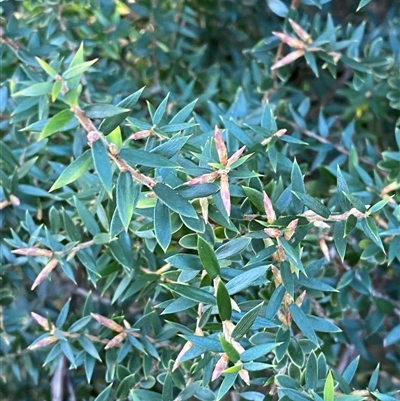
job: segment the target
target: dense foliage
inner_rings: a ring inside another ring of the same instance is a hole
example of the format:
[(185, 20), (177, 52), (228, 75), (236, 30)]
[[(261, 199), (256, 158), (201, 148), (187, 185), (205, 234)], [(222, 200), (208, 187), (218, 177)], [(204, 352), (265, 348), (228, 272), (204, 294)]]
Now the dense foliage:
[(0, 255), (0, 397), (5, 400), (120, 400), (145, 401), (194, 400), (246, 400), (345, 401), (398, 399), (400, 363), (400, 26), (397, 1), (285, 0), (150, 0), (136, 1), (102, 0), (26, 0), (1, 2), (0, 171), (1, 250)]

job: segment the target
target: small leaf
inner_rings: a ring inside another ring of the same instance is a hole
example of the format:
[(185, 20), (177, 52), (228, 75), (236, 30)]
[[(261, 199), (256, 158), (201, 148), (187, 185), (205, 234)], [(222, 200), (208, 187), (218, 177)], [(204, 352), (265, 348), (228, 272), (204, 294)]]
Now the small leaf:
[(345, 237), (345, 230), (346, 222), (344, 221), (339, 221), (335, 223), (334, 232), (334, 240), (335, 246), (342, 261), (344, 260), (347, 245), (347, 241)]
[(243, 352), (240, 356), (240, 358), (243, 362), (247, 362), (255, 360), (261, 357), (266, 355), (270, 352), (278, 347), (281, 343), (273, 342), (271, 343), (263, 344), (252, 347)]
[(87, 353), (96, 359), (100, 361), (101, 361), (101, 359), (99, 355), (97, 350), (94, 345), (85, 335), (80, 335), (82, 336), (78, 337), (78, 341), (82, 347), (85, 351)]
[(217, 292), (216, 293), (218, 313), (222, 321), (226, 321), (231, 319), (232, 309), (231, 300), (228, 292), (222, 280), (218, 280)]
[(291, 304), (289, 307), (290, 312), (292, 317), (294, 321), (305, 336), (306, 336), (312, 341), (316, 344), (318, 344), (318, 339), (314, 330), (309, 320), (299, 306), (295, 304)]
[(84, 110), (85, 115), (89, 118), (95, 119), (99, 118), (101, 119), (109, 117), (113, 117), (120, 114), (125, 113), (130, 111), (130, 110), (112, 105), (110, 104), (92, 104), (90, 105), (85, 107)]
[(262, 276), (264, 276), (269, 268), (269, 266), (261, 266), (259, 267), (253, 268), (240, 274), (229, 281), (226, 285), (226, 287), (230, 295), (232, 295), (250, 286), (253, 282), (257, 280)]
[(334, 401), (334, 383), (333, 379), (332, 372), (330, 371), (326, 379), (323, 392), (324, 401)]
[(112, 382), (111, 384), (106, 387), (95, 399), (94, 401), (108, 401), (110, 397), (111, 391), (113, 384)]
[(215, 253), (218, 260), (228, 259), (232, 256), (236, 255), (240, 253), (248, 246), (251, 241), (251, 238), (242, 236), (243, 237), (235, 238), (225, 243), (217, 249)]
[(195, 210), (191, 204), (170, 187), (166, 185), (161, 183), (157, 183), (153, 189), (154, 192), (161, 201), (172, 210), (179, 214), (189, 217), (198, 218), (197, 214)]
[(254, 322), (258, 316), (261, 309), (264, 303), (262, 302), (256, 306), (248, 311), (239, 321), (233, 331), (231, 335), (234, 340), (239, 341), (251, 328)]
[(103, 142), (99, 139), (92, 143), (92, 155), (96, 171), (104, 187), (111, 198), (112, 196), (112, 172), (111, 165), (108, 154), (107, 150)]
[(375, 213), (382, 209), (393, 197), (394, 196), (391, 196), (378, 202), (374, 205), (368, 210), (371, 213)]
[(31, 97), (35, 97), (45, 95), (51, 93), (53, 85), (53, 83), (51, 82), (42, 82), (33, 85), (29, 87), (23, 89), (13, 94), (14, 97), (22, 96)]
[(220, 386), (218, 392), (217, 396), (216, 401), (220, 401), (230, 389), (233, 385), (235, 381), (238, 374), (237, 372), (235, 373), (226, 374), (223, 381)]
[(357, 222), (357, 218), (353, 215), (351, 213), (347, 219), (345, 224), (344, 237), (346, 237), (356, 228)]
[(121, 221), (124, 227), (125, 231), (127, 231), (135, 208), (139, 199), (141, 188), (140, 184), (135, 184), (130, 173), (128, 172), (121, 172), (119, 175), (116, 186), (116, 198), (118, 213)]
[(160, 123), (164, 115), (168, 104), (169, 94), (169, 92), (167, 95), (160, 104), (154, 113), (153, 117), (152, 118), (152, 123), (156, 125)]
[(337, 189), (338, 199), (340, 207), (343, 212), (350, 210), (350, 203), (346, 196), (345, 197), (344, 193), (348, 193), (350, 192), (346, 181), (341, 172), (339, 165), (337, 165)]
[[(299, 166), (296, 160), (295, 159), (292, 166), (291, 177), (292, 193), (303, 194), (305, 193), (304, 183), (303, 180), (303, 176)], [(304, 210), (304, 206), (303, 202), (301, 202), (297, 196), (292, 196), (293, 208), (296, 214), (297, 213), (302, 213)]]
[(243, 186), (242, 188), (250, 202), (254, 205), (259, 212), (264, 212), (264, 207), (263, 194), (255, 189), (250, 187)]
[(59, 315), (56, 321), (56, 327), (59, 328), (64, 324), (68, 315), (71, 298), (69, 298), (69, 299), (61, 310)]
[(35, 57), (35, 58), (41, 67), (47, 74), (53, 78), (54, 78), (58, 75), (57, 71), (53, 68), (46, 62), (38, 57)]
[(59, 131), (69, 123), (74, 117), (74, 113), (66, 108), (49, 119), (41, 133), (38, 139), (40, 140), (45, 138)]
[(154, 226), (155, 236), (159, 244), (165, 253), (168, 248), (171, 240), (172, 234), (170, 210), (167, 206), (158, 199), (157, 200), (154, 210)]
[(360, 356), (358, 356), (349, 364), (345, 370), (342, 375), (343, 379), (349, 384), (350, 384), (356, 372), (360, 358)]
[(221, 334), (219, 338), (221, 344), (224, 351), (227, 355), (230, 361), (234, 363), (238, 362), (240, 359), (240, 355), (231, 342), (227, 341), (223, 335)]
[(90, 68), (97, 60), (98, 59), (94, 59), (89, 61), (83, 62), (70, 67), (62, 74), (63, 79), (65, 80), (69, 80), (82, 74)]
[(305, 387), (308, 391), (312, 389), (315, 390), (317, 386), (318, 381), (318, 377), (317, 360), (314, 351), (312, 351), (309, 356), (308, 359), (305, 371), (306, 373), (305, 378), (306, 382), (306, 386)]
[(198, 253), (202, 264), (208, 275), (213, 279), (217, 277), (220, 273), (220, 267), (215, 253), (213, 247), (209, 243), (199, 236), (197, 242)]
[(204, 290), (198, 288), (180, 284), (167, 283), (169, 284), (161, 284), (164, 286), (174, 292), (188, 299), (191, 299), (195, 301), (200, 302), (207, 304), (214, 305), (216, 304), (216, 300), (214, 296), (208, 292)]
[(379, 377), (379, 371), (380, 365), (378, 362), (378, 364), (370, 378), (368, 385), (368, 390), (371, 392), (375, 390), (377, 386)]
[(125, 148), (120, 151), (119, 155), (121, 158), (134, 165), (140, 165), (155, 168), (178, 168), (178, 165), (167, 158), (158, 154), (149, 152), (143, 150), (128, 148), (130, 149)]
[(315, 212), (316, 214), (325, 218), (329, 218), (329, 217), (331, 213), (329, 209), (320, 202), (315, 199), (307, 194), (293, 191), (292, 192), (300, 201), (302, 203), (309, 209)]
[(362, 8), (364, 7), (372, 1), (370, 0), (361, 0), (359, 3), (358, 8), (357, 6), (356, 12), (357, 12)]

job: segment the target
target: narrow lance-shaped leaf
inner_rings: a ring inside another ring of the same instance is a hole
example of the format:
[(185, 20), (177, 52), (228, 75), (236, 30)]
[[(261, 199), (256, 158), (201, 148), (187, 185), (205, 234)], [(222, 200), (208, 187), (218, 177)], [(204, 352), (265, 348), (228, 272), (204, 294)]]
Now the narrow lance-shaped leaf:
[(292, 192), (306, 207), (314, 212), (318, 215), (325, 218), (329, 218), (330, 214), (331, 214), (329, 209), (320, 202), (310, 196), (306, 194), (293, 191)]
[(170, 187), (166, 185), (161, 183), (157, 183), (153, 188), (154, 192), (161, 201), (172, 210), (179, 214), (189, 217), (198, 218), (197, 214), (195, 210), (191, 204)]
[(128, 172), (121, 172), (118, 177), (116, 189), (116, 197), (118, 213), (121, 221), (126, 231), (129, 225), (135, 208), (139, 198), (141, 186), (134, 183), (131, 174)]
[(333, 379), (332, 372), (330, 371), (327, 377), (325, 382), (323, 394), (324, 398), (324, 401), (334, 401), (334, 383)]
[(96, 171), (97, 171), (99, 178), (110, 197), (112, 197), (112, 172), (111, 165), (108, 154), (107, 150), (103, 142), (99, 139), (92, 143), (92, 155)]
[(202, 237), (198, 236), (197, 246), (199, 255), (201, 263), (208, 274), (212, 279), (216, 278), (220, 273), (220, 267), (218, 262), (217, 257), (212, 246), (206, 241)]
[(68, 80), (73, 78), (83, 73), (89, 69), (97, 60), (98, 59), (95, 59), (75, 65), (67, 69), (62, 75), (64, 80)]
[(46, 62), (38, 57), (35, 57), (35, 58), (41, 67), (47, 74), (53, 78), (55, 78), (57, 75), (57, 71), (53, 68)]
[(292, 317), (294, 321), (302, 332), (306, 336), (312, 341), (316, 344), (318, 344), (318, 339), (314, 330), (312, 326), (307, 317), (298, 305), (292, 303), (289, 307), (290, 312)]
[[(296, 160), (295, 159), (292, 166), (291, 179), (292, 191), (296, 193), (305, 193), (304, 183), (303, 180), (303, 176), (299, 166)], [(295, 212), (296, 213), (302, 213), (304, 210), (304, 204), (293, 194), (292, 198), (293, 208)]]
[(233, 331), (231, 335), (233, 339), (237, 341), (241, 339), (251, 328), (259, 313), (263, 305), (263, 301), (261, 303), (250, 310), (240, 319)]
[(158, 124), (160, 123), (166, 111), (167, 105), (168, 105), (169, 93), (167, 95), (160, 104), (154, 113), (152, 120), (153, 124), (157, 125)]
[(39, 137), (39, 140), (43, 139), (59, 131), (69, 123), (74, 117), (74, 113), (66, 108), (49, 119), (41, 133)]
[(170, 243), (172, 235), (170, 211), (168, 207), (158, 199), (157, 200), (154, 210), (154, 228), (155, 234), (157, 241), (164, 251), (166, 251)]
[(36, 278), (31, 288), (31, 290), (35, 289), (52, 271), (57, 265), (58, 264), (58, 260), (55, 258), (54, 258), (49, 261)]
[(222, 280), (218, 280), (217, 290), (216, 294), (218, 311), (220, 317), (222, 321), (226, 321), (231, 319), (232, 309), (231, 300), (228, 292)]

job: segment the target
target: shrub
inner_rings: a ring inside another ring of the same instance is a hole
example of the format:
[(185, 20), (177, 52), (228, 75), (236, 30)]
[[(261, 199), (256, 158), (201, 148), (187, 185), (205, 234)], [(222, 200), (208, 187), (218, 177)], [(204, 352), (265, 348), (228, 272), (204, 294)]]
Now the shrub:
[(287, 2), (279, 0), (236, 2), (167, 1), (155, 2), (38, 0), (2, 3), (2, 19), (8, 21), (1, 33), (1, 133), (1, 224), (1, 396), (8, 400), (201, 400), (240, 399), (247, 400), (395, 400), (400, 368), (400, 296), (398, 282), (400, 274), (400, 130), (399, 23), (394, 2), (352, 2), (308, 0)]

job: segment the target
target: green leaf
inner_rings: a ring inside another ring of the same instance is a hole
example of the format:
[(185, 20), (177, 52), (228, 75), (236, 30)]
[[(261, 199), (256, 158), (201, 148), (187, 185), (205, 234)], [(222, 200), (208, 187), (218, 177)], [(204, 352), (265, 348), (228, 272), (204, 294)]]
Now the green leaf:
[(160, 123), (164, 115), (168, 104), (169, 94), (169, 92), (160, 104), (154, 113), (154, 114), (152, 117), (152, 123), (156, 125)]
[(59, 315), (56, 321), (56, 327), (59, 328), (64, 324), (68, 315), (70, 304), (71, 298), (69, 298), (69, 299), (66, 303), (61, 310)]
[(45, 138), (59, 131), (69, 123), (74, 117), (74, 113), (66, 108), (49, 119), (40, 135), (38, 139), (40, 140)]
[(85, 115), (89, 118), (96, 119), (100, 118), (101, 119), (109, 117), (113, 117), (120, 114), (125, 113), (130, 111), (130, 110), (112, 105), (110, 104), (92, 104), (85, 107), (84, 110)]
[(199, 236), (197, 242), (198, 253), (202, 264), (208, 275), (213, 279), (217, 277), (220, 273), (220, 267), (215, 253), (213, 247), (209, 243)]
[(393, 197), (394, 196), (391, 196), (378, 202), (374, 205), (368, 210), (371, 213), (375, 213), (382, 209)]
[(95, 399), (94, 401), (108, 401), (111, 393), (111, 388), (112, 390), (113, 383), (112, 383), (106, 387)]
[(250, 269), (240, 274), (229, 281), (226, 285), (226, 287), (230, 295), (232, 295), (250, 286), (255, 281), (266, 274), (267, 270), (269, 269), (269, 265), (267, 266), (262, 266)]
[(379, 235), (377, 229), (374, 219), (370, 216), (365, 217), (367, 218), (361, 220), (361, 226), (363, 227), (364, 231), (380, 248), (386, 254), (383, 244)]
[(347, 241), (345, 237), (345, 232), (346, 222), (344, 221), (339, 221), (335, 223), (334, 232), (334, 240), (335, 246), (342, 261), (344, 260), (347, 245)]
[(233, 385), (235, 381), (238, 374), (237, 372), (235, 373), (226, 374), (223, 381), (220, 386), (218, 392), (217, 396), (216, 401), (220, 401), (230, 389)]
[(37, 83), (33, 85), (23, 89), (13, 94), (14, 97), (22, 96), (31, 97), (35, 97), (50, 94), (52, 90), (53, 84), (52, 82), (40, 82), (42, 83)]
[(400, 341), (400, 325), (397, 325), (391, 330), (389, 332), (386, 336), (384, 340), (384, 346), (387, 347)]
[(289, 400), (294, 401), (313, 401), (315, 400), (304, 393), (294, 389), (284, 388), (279, 388), (278, 392), (281, 394), (285, 395)]
[(246, 334), (251, 328), (254, 322), (258, 316), (261, 309), (264, 303), (265, 302), (262, 302), (256, 306), (248, 311), (239, 321), (233, 331), (231, 335), (234, 340), (238, 341), (243, 337), (246, 335)]
[(346, 181), (341, 172), (339, 165), (337, 165), (337, 191), (339, 204), (342, 211), (345, 212), (350, 210), (350, 203), (349, 201), (344, 194), (344, 193), (348, 193), (350, 192)]
[(86, 352), (93, 357), (98, 360), (101, 361), (101, 359), (99, 355), (97, 350), (94, 345), (85, 335), (80, 335), (82, 336), (78, 337), (78, 341), (82, 347), (85, 351)]
[(161, 183), (157, 183), (153, 189), (154, 192), (161, 201), (172, 210), (179, 214), (189, 217), (198, 218), (197, 214), (195, 210), (191, 204), (170, 187), (166, 185)]
[(129, 111), (115, 115), (112, 117), (108, 117), (103, 120), (99, 127), (99, 131), (106, 135), (110, 133), (121, 124), (130, 113), (133, 108), (136, 104), (140, 97), (145, 87), (143, 87), (126, 98), (117, 104), (117, 107), (122, 108)]
[(90, 68), (98, 59), (95, 59), (88, 61), (77, 64), (69, 67), (62, 75), (63, 79), (65, 80), (69, 80), (78, 76), (82, 74)]
[(133, 388), (137, 381), (135, 372), (123, 378), (118, 387), (116, 396), (118, 400), (126, 400), (129, 395), (130, 390)]
[(281, 343), (279, 342), (270, 342), (272, 343), (263, 344), (252, 347), (246, 350), (241, 354), (240, 353), (240, 358), (243, 362), (247, 362), (255, 360), (261, 357), (266, 355), (270, 352), (278, 347)]
[(243, 186), (242, 188), (250, 202), (255, 206), (257, 210), (264, 213), (263, 193), (262, 195), (262, 193), (254, 189), (254, 188)]
[(54, 78), (58, 75), (57, 71), (53, 68), (46, 62), (38, 57), (35, 57), (35, 58), (41, 67), (47, 74), (53, 78)]
[(247, 237), (238, 237), (240, 238), (235, 238), (225, 243), (217, 249), (215, 253), (218, 260), (219, 259), (220, 260), (227, 259), (242, 252), (249, 244), (251, 242), (251, 238)]
[(293, 248), (285, 239), (281, 237), (279, 240), (284, 250), (286, 255), (288, 258), (291, 265), (295, 270), (296, 272), (301, 271), (305, 276), (306, 274), (304, 267), (298, 254)]
[(323, 392), (324, 401), (334, 401), (334, 383), (332, 373), (330, 370), (326, 379)]
[(297, 304), (292, 304), (289, 306), (289, 310), (294, 321), (305, 336), (309, 338), (310, 340), (316, 344), (318, 344), (318, 339), (314, 330), (308, 318), (300, 308)]
[(105, 189), (112, 199), (112, 172), (111, 165), (106, 147), (102, 140), (99, 139), (92, 143), (92, 149), (91, 147), (93, 162), (94, 160), (94, 165), (97, 173)]
[(80, 178), (83, 174), (89, 170), (92, 165), (91, 151), (87, 150), (70, 164), (62, 173), (50, 189), (50, 192), (60, 188), (69, 184)]
[(116, 187), (116, 198), (118, 213), (121, 221), (124, 227), (125, 231), (127, 231), (135, 208), (139, 199), (141, 189), (141, 185), (134, 183), (131, 174), (128, 172), (120, 172), (117, 182)]
[(220, 342), (224, 351), (227, 355), (230, 361), (234, 363), (238, 362), (240, 359), (240, 355), (239, 353), (230, 342), (225, 339), (224, 335), (221, 334), (219, 337)]
[(371, 392), (375, 390), (377, 386), (379, 377), (379, 371), (380, 365), (378, 362), (378, 364), (370, 378), (368, 385), (368, 390)]
[(219, 315), (222, 321), (229, 321), (231, 318), (232, 313), (232, 309), (231, 300), (228, 292), (222, 280), (219, 280), (218, 283), (216, 296), (217, 302), (217, 306)]
[(158, 198), (154, 210), (154, 226), (155, 236), (159, 244), (165, 253), (168, 248), (172, 237), (170, 209), (163, 203)]
[(214, 296), (208, 292), (199, 288), (180, 284), (167, 283), (169, 284), (161, 284), (166, 288), (188, 299), (207, 304), (214, 305), (216, 304), (216, 300)]
[(294, 274), (291, 270), (290, 265), (287, 261), (282, 261), (280, 264), (280, 268), (279, 268), (284, 286), (289, 295), (293, 298), (294, 296), (294, 286), (295, 288), (294, 279)]
[(168, 125), (175, 124), (183, 123), (190, 115), (191, 114), (196, 103), (198, 99), (196, 99), (184, 107), (169, 121)]
[(309, 209), (313, 211), (320, 216), (324, 217), (325, 218), (329, 218), (329, 217), (331, 213), (329, 209), (320, 202), (315, 199), (307, 194), (293, 191), (291, 192)]
[[(291, 178), (292, 194), (305, 194), (305, 189), (303, 180), (303, 176), (299, 166), (296, 160), (292, 164)], [(304, 203), (299, 200), (298, 196), (292, 196), (293, 209), (296, 214), (304, 212)]]
[(346, 237), (356, 228), (357, 222), (357, 218), (353, 215), (351, 213), (347, 219), (345, 224), (344, 237)]
[(361, 0), (359, 3), (358, 8), (357, 6), (356, 12), (357, 12), (362, 8), (364, 7), (372, 1), (370, 0)]
[(353, 195), (349, 193), (344, 192), (345, 197), (349, 200), (352, 205), (358, 210), (363, 213), (365, 213), (366, 209), (364, 204), (357, 198)]
[(311, 390), (312, 389), (316, 389), (318, 381), (317, 359), (313, 350), (309, 355), (305, 371), (306, 372), (305, 376), (306, 383), (305, 387), (307, 391)]
[(74, 203), (80, 217), (85, 228), (90, 234), (94, 236), (100, 233), (100, 229), (95, 219), (92, 214), (85, 206), (77, 197), (74, 197)]
[(175, 163), (165, 157), (155, 153), (147, 152), (143, 150), (133, 149), (131, 148), (127, 149), (125, 148), (120, 150), (119, 157), (125, 160), (129, 163), (133, 165), (140, 165), (155, 168), (178, 168), (179, 166)]
[(360, 356), (357, 356), (346, 368), (342, 375), (343, 379), (349, 384), (350, 384), (356, 372), (360, 358)]

